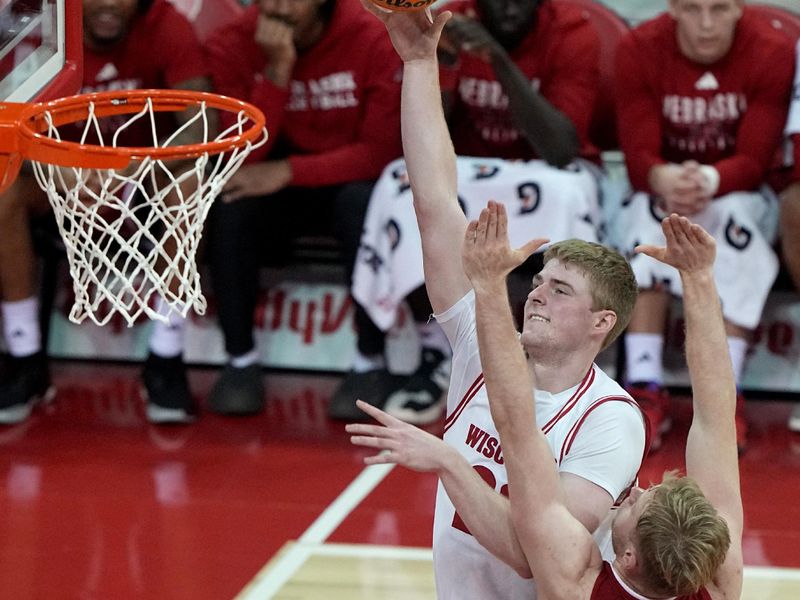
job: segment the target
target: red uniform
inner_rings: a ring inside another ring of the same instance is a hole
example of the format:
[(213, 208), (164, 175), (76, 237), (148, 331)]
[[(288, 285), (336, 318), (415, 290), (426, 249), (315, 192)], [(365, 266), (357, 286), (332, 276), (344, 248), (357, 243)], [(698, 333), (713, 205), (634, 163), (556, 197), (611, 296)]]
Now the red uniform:
[[(548, 101), (572, 121), (581, 142), (581, 156), (594, 159), (598, 153), (588, 140), (589, 125), (593, 114), (599, 82), (599, 61), (600, 43), (596, 31), (580, 10), (558, 2), (544, 1), (539, 9), (535, 28), (509, 55), (517, 66)], [(463, 156), (496, 157), (510, 159), (531, 159), (538, 158), (533, 148), (513, 122), (507, 98), (490, 64), (472, 55), (461, 53), (456, 67), (441, 67), (441, 89), (451, 92), (454, 102), (450, 117), (451, 133), (456, 153)], [(479, 12), (473, 0), (458, 0), (447, 5), (446, 10), (463, 13), (469, 10)]]
[(667, 13), (643, 24), (623, 38), (617, 53), (616, 79), (619, 137), (626, 159), (630, 180), (635, 190), (650, 191), (647, 178), (652, 166), (667, 162), (679, 163), (690, 159), (716, 167), (720, 174), (719, 197), (734, 191), (752, 191), (762, 183), (775, 155), (786, 119), (794, 62), (792, 45), (787, 36), (754, 17), (746, 9), (736, 28), (733, 46), (726, 56), (712, 65), (701, 65), (686, 58), (679, 50), (676, 37), (676, 23)]
[[(608, 562), (604, 562), (601, 571), (598, 575), (590, 597), (593, 600), (638, 600), (643, 597), (626, 587), (617, 576)], [(701, 588), (700, 592), (686, 596), (681, 596), (674, 600), (711, 600), (711, 596), (705, 588)]]
[(253, 103), (265, 112), (270, 138), (267, 145), (250, 156), (250, 162), (280, 153), (280, 158), (288, 158), (293, 171), (292, 186), (312, 187), (334, 185), (361, 180), (376, 179), (385, 165), (402, 154), (399, 123), (401, 64), (381, 23), (365, 11), (355, 2), (337, 2), (323, 37), (310, 48), (299, 54), (287, 89), (278, 87), (262, 75), (268, 58), (254, 40), (259, 8), (253, 5), (237, 21), (213, 34), (207, 44), (213, 81), (217, 92)]
[[(156, 0), (146, 14), (135, 18), (126, 37), (107, 51), (98, 52), (84, 47), (83, 83), (80, 93), (147, 88), (173, 88), (190, 79), (208, 76), (208, 70), (203, 51), (196, 37), (191, 23), (166, 0)], [(125, 135), (125, 145), (152, 145), (152, 136), (148, 134), (148, 126), (129, 129)], [(113, 130), (123, 119), (107, 120), (106, 126)]]

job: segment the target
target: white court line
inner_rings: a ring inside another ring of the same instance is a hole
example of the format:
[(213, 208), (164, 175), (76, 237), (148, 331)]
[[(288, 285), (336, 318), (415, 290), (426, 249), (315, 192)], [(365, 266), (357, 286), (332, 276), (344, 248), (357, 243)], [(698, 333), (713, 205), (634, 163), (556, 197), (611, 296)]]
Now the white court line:
[[(317, 549), (311, 549), (313, 555), (322, 556), (350, 557), (421, 561), (425, 560), (432, 561), (432, 549), (417, 547), (382, 546), (366, 544), (352, 544), (337, 543), (320, 545)], [(800, 569), (783, 567), (744, 566), (744, 578), (751, 580), (800, 581)]]
[(786, 581), (800, 581), (800, 569), (794, 568), (768, 567), (752, 566), (744, 566), (744, 575), (745, 579), (755, 580), (756, 579), (760, 580), (764, 579)]
[(267, 564), (235, 599), (238, 600), (265, 600), (273, 597), (297, 571), (314, 551), (318, 550), (319, 546), (363, 500), (391, 471), (396, 465), (390, 464), (367, 466), (302, 535), (297, 542), (275, 561)]
[(358, 558), (424, 561), (432, 562), (432, 548), (388, 546), (379, 546), (368, 544), (337, 544), (323, 544), (312, 550), (313, 554), (317, 556), (352, 557)]

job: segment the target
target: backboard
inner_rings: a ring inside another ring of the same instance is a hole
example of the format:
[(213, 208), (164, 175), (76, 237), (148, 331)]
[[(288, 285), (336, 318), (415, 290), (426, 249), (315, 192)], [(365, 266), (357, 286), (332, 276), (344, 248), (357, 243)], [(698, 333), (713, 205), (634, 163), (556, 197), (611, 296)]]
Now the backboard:
[(25, 102), (49, 100), (77, 93), (81, 84), (82, 44), (82, 0), (0, 0), (0, 102)]

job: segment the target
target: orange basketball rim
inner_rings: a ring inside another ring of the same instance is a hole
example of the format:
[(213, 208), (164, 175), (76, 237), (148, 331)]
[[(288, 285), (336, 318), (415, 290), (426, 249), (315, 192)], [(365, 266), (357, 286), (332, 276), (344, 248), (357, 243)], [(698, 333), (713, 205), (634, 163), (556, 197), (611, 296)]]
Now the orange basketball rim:
[[(189, 158), (217, 154), (254, 144), (265, 136), (265, 117), (259, 109), (249, 103), (212, 93), (182, 90), (125, 90), (77, 95), (39, 103), (0, 103), (0, 193), (13, 183), (24, 159), (65, 167), (105, 169), (123, 169), (132, 161), (145, 159), (162, 160)], [(235, 114), (240, 125), (225, 132), (221, 137), (195, 144), (135, 147), (94, 145), (58, 139), (47, 134), (60, 126), (86, 121), (91, 116), (99, 118), (150, 111), (155, 113), (183, 111), (201, 107)]]

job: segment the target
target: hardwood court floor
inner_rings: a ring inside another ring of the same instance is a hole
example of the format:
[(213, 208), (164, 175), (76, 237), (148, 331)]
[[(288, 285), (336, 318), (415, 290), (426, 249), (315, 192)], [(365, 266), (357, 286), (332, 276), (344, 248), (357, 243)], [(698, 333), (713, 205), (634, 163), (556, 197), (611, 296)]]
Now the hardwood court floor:
[[(339, 378), (334, 377), (266, 373), (270, 400), (264, 414), (246, 419), (228, 419), (205, 413), (189, 427), (153, 427), (144, 422), (137, 367), (57, 362), (53, 375), (59, 391), (55, 402), (22, 425), (0, 428), (0, 599), (56, 598), (253, 599), (257, 598), (306, 599), (432, 600), (435, 596), (430, 561), (431, 528), (436, 478), (387, 467), (363, 468), (360, 451), (351, 446), (341, 424), (327, 421), (324, 407)], [(753, 430), (751, 446), (741, 462), (746, 514), (746, 598), (786, 600), (800, 597), (800, 439), (785, 431), (789, 403), (750, 402)], [(658, 478), (664, 469), (681, 465), (681, 443), (688, 423), (688, 403), (678, 402), (675, 426), (661, 451), (648, 460), (646, 477)], [(194, 370), (190, 382), (198, 398), (204, 399), (217, 373), (212, 370)]]

